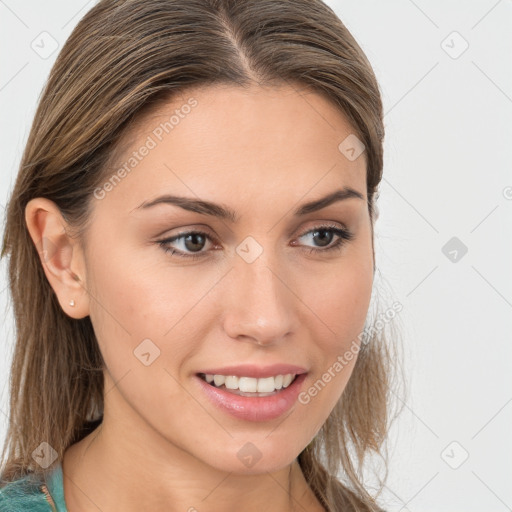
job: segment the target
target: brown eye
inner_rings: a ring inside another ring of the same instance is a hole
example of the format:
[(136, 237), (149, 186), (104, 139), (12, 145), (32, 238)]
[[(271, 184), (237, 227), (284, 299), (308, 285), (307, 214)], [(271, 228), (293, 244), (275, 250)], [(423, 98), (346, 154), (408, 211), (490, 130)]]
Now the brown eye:
[(194, 252), (201, 250), (205, 244), (206, 239), (205, 236), (199, 233), (194, 233), (187, 235), (184, 239), (184, 244), (187, 250)]
[(329, 245), (334, 237), (334, 234), (332, 230), (324, 229), (320, 230), (318, 230), (313, 232), (313, 238), (317, 237), (316, 239), (321, 247), (324, 247)]
[[(165, 252), (179, 257), (188, 258), (199, 258), (206, 254), (208, 250), (202, 250), (207, 245), (207, 241), (211, 241), (211, 237), (206, 233), (198, 231), (183, 232), (177, 235), (157, 242)], [(341, 249), (345, 242), (353, 239), (355, 235), (347, 230), (334, 226), (318, 226), (300, 236), (301, 239), (309, 235), (318, 247), (311, 247), (309, 252), (326, 252), (332, 249)], [(177, 249), (172, 245), (178, 242), (182, 245)], [(336, 236), (337, 238), (333, 244), (332, 242)]]
[[(198, 258), (204, 255), (206, 251), (201, 251), (205, 246), (207, 240), (210, 240), (210, 236), (204, 232), (196, 231), (182, 233), (170, 238), (165, 239), (157, 242), (163, 249), (166, 253), (175, 254), (180, 257)], [(178, 242), (180, 241), (182, 247), (178, 249), (173, 248), (170, 244)], [(189, 250), (192, 254), (188, 254)]]
[[(340, 228), (336, 226), (318, 226), (307, 232), (299, 237), (300, 238), (311, 236), (311, 239), (321, 247), (327, 247), (323, 249), (314, 247), (310, 248), (310, 252), (326, 252), (332, 249), (341, 249), (345, 242), (352, 240), (354, 238), (354, 234), (345, 229)], [(332, 240), (336, 236), (339, 238), (331, 245)]]

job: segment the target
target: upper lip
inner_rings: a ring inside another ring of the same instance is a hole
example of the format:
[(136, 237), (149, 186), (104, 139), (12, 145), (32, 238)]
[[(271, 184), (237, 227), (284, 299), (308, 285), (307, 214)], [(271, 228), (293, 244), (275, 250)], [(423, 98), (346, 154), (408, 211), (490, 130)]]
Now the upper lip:
[(294, 365), (280, 363), (267, 366), (260, 366), (252, 364), (234, 365), (223, 367), (205, 369), (197, 373), (217, 375), (243, 376), (257, 378), (261, 378), (270, 377), (278, 375), (295, 374), (302, 374), (308, 372), (304, 368)]

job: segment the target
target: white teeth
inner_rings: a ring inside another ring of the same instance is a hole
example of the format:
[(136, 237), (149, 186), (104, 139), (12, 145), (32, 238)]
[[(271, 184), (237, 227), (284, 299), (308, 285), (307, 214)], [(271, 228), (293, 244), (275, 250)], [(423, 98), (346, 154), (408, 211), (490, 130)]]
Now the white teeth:
[(288, 374), (284, 376), (283, 377), (283, 387), (285, 388), (289, 386), (292, 380), (293, 376), (294, 375)]
[(256, 392), (258, 391), (257, 386), (258, 388), (258, 379), (254, 378), (246, 377), (240, 377), (238, 380), (238, 389), (243, 392)]
[(269, 377), (267, 378), (261, 378), (257, 380), (257, 391), (260, 392), (273, 392), (275, 389), (275, 381), (274, 377)]
[(224, 383), (227, 389), (238, 389), (238, 377), (234, 376), (227, 376), (225, 377), (225, 381)]
[(224, 384), (227, 389), (234, 390), (240, 390), (241, 392), (254, 393), (269, 393), (288, 387), (294, 379), (295, 374), (278, 375), (274, 377), (260, 378), (245, 377), (205, 374), (204, 377), (207, 383), (213, 383), (216, 387), (220, 387)]
[[(225, 383), (225, 376), (221, 375), (215, 375), (214, 374), (213, 379), (215, 386), (219, 387)], [(211, 377), (211, 375), (206, 375), (206, 378)]]

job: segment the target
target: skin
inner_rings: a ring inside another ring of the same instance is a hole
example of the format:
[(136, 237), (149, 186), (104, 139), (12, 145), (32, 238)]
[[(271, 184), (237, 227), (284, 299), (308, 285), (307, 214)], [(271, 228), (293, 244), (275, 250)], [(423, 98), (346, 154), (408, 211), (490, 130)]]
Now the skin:
[[(296, 402), (284, 416), (271, 421), (255, 422), (238, 419), (217, 408), (202, 393), (194, 375), (202, 369), (250, 362), (262, 365), (285, 362), (302, 366), (309, 372), (302, 388), (307, 391), (348, 348), (364, 327), (373, 281), (373, 240), (367, 204), (365, 154), (350, 162), (337, 147), (354, 130), (343, 115), (323, 97), (287, 86), (244, 90), (227, 85), (188, 91), (138, 122), (117, 165), (121, 165), (171, 113), (193, 96), (199, 103), (102, 199), (93, 200), (93, 218), (84, 251), (72, 237), (56, 205), (43, 197), (31, 200), (26, 209), (26, 221), (34, 243), (44, 240), (58, 248), (53, 258), (41, 263), (65, 313), (76, 319), (90, 315), (106, 365), (104, 418), (100, 427), (65, 452), (63, 463), (65, 498), (70, 511), (156, 510), (227, 512), (236, 510), (278, 512), (295, 510), (322, 511), (295, 460), (325, 422), (345, 388), (355, 364), (356, 356), (306, 405)], [(241, 216), (236, 223), (162, 204), (143, 210), (136, 207), (164, 193), (199, 198), (228, 206)], [(328, 194), (346, 185), (361, 193), (365, 199), (350, 198), (295, 219), (291, 212), (300, 205)], [(167, 254), (156, 241), (196, 229), (207, 232), (210, 237), (186, 243), (184, 238), (167, 245), (188, 254), (203, 253), (197, 260)], [(338, 250), (325, 251), (339, 239), (335, 233), (316, 236), (311, 231), (328, 223), (347, 229), (355, 235)], [(160, 356), (146, 367), (132, 351), (147, 337), (160, 349)], [(256, 260), (248, 264), (235, 250), (247, 236), (253, 237), (264, 250)], [(250, 468), (242, 464), (236, 453), (249, 441), (261, 452), (261, 459)], [(310, 253), (312, 247), (325, 252)]]

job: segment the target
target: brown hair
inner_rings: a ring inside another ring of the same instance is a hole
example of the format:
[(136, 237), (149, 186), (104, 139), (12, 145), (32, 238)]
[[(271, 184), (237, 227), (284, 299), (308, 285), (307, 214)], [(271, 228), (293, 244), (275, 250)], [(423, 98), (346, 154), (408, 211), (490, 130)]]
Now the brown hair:
[[(384, 130), (381, 98), (376, 78), (364, 53), (334, 12), (320, 0), (102, 0), (82, 18), (64, 45), (52, 69), (40, 99), (8, 206), (1, 257), (9, 254), (9, 281), (17, 333), (10, 378), (10, 412), (7, 436), (2, 455), (3, 464), (2, 479), (8, 482), (31, 472), (44, 472), (32, 460), (31, 452), (44, 440), (52, 446), (61, 461), (65, 450), (97, 426), (101, 420), (91, 421), (91, 410), (103, 410), (103, 361), (89, 316), (78, 321), (65, 315), (44, 273), (39, 254), (43, 247), (34, 247), (24, 220), (24, 210), (30, 198), (46, 197), (56, 204), (83, 246), (95, 190), (105, 179), (112, 156), (132, 123), (160, 103), (187, 89), (217, 84), (235, 85), (241, 87), (283, 85), (303, 86), (329, 99), (346, 117), (366, 149), (368, 206), (373, 226), (378, 185), (382, 179)], [(383, 329), (366, 333), (351, 377), (340, 400), (319, 433), (297, 458), (313, 491), (328, 511), (360, 511), (379, 510), (370, 494), (365, 489), (360, 471), (367, 453), (381, 453), (390, 423), (389, 408), (393, 357)], [(341, 471), (345, 483), (337, 478)]]

